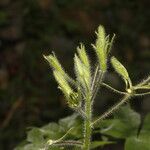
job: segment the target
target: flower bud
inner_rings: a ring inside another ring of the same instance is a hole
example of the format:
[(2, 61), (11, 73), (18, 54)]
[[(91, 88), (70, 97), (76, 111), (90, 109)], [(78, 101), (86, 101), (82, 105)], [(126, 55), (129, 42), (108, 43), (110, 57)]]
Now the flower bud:
[(50, 55), (47, 56), (43, 55), (43, 56), (49, 63), (52, 68), (53, 69), (58, 71), (63, 75), (65, 75), (66, 74), (62, 67), (60, 63), (55, 55), (50, 54)]

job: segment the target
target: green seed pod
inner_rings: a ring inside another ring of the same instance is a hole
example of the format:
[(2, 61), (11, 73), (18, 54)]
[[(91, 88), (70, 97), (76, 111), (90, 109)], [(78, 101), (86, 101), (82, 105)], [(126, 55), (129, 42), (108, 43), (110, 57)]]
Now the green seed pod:
[(60, 90), (62, 91), (65, 96), (66, 99), (69, 106), (69, 107), (74, 108), (79, 106), (79, 98), (78, 93), (74, 92), (68, 83), (65, 79), (61, 74), (61, 73), (55, 70), (53, 73), (54, 73), (54, 76), (59, 85)]
[(65, 95), (67, 98), (69, 94), (70, 95), (71, 92), (72, 94), (72, 90), (68, 83), (65, 79), (63, 75), (59, 72), (55, 70), (53, 72), (55, 78), (59, 85), (59, 87)]
[(111, 39), (110, 39), (109, 35), (106, 36), (105, 30), (103, 26), (100, 25), (98, 28), (98, 31), (96, 33), (97, 37), (95, 45), (92, 44), (92, 45), (95, 50), (97, 55), (100, 68), (104, 73), (107, 69), (107, 58), (112, 46), (114, 40), (115, 34), (114, 35)]
[(98, 29), (98, 31), (96, 33), (97, 37), (96, 44), (93, 46), (96, 52), (100, 66), (100, 68), (102, 71), (106, 71), (107, 69), (107, 57), (105, 49), (106, 40), (105, 42), (106, 37), (105, 30), (103, 26), (99, 26)]
[(125, 67), (114, 57), (112, 57), (111, 60), (112, 65), (115, 70), (124, 80), (127, 86), (128, 83), (130, 88), (132, 87), (132, 84), (128, 73)]
[(80, 47), (77, 47), (77, 51), (80, 59), (84, 65), (88, 68), (90, 68), (90, 65), (88, 56), (85, 49), (85, 47), (81, 42)]
[(90, 88), (90, 84), (91, 80), (90, 73), (89, 69), (84, 65), (78, 57), (76, 54), (74, 58), (75, 71), (77, 79), (81, 85), (84, 87), (82, 88), (89, 89)]
[(53, 69), (58, 71), (63, 75), (65, 75), (66, 74), (58, 60), (55, 55), (50, 54), (50, 55), (47, 56), (43, 55), (44, 58), (48, 61), (50, 65)]

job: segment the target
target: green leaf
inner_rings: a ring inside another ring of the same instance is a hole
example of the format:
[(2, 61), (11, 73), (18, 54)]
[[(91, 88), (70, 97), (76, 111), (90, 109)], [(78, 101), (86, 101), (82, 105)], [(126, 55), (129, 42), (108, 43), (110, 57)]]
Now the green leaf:
[(78, 116), (75, 112), (74, 114), (73, 114), (70, 116), (68, 116), (59, 120), (59, 125), (65, 129), (69, 129), (74, 126), (78, 124), (77, 122)]
[(27, 141), (29, 142), (38, 143), (42, 143), (44, 140), (43, 136), (44, 134), (42, 130), (43, 129), (37, 128), (33, 128), (32, 130), (28, 131), (27, 137)]
[(113, 144), (114, 144), (114, 142), (108, 141), (93, 141), (91, 144), (91, 149), (94, 149), (98, 147), (102, 147), (106, 145)]
[(112, 65), (116, 72), (124, 79), (124, 80), (126, 84), (127, 81), (130, 86), (131, 88), (131, 81), (128, 73), (125, 67), (114, 57), (112, 57), (111, 60)]
[[(102, 134), (111, 136), (117, 138), (122, 138), (122, 139), (126, 138), (130, 136), (137, 135), (137, 133), (140, 123), (140, 115), (134, 111), (129, 107), (127, 106), (125, 106), (121, 108), (120, 109), (117, 113), (115, 113), (114, 117), (116, 118), (112, 119), (109, 119), (102, 121), (100, 125), (99, 124), (100, 130), (100, 131)], [(98, 125), (97, 126), (98, 128)]]
[(150, 143), (150, 114), (149, 114), (145, 117), (142, 128), (139, 135), (140, 138), (146, 138)]
[(73, 128), (69, 134), (70, 137), (73, 138), (81, 138), (83, 137), (82, 132), (82, 121), (80, 117), (75, 113), (74, 114), (65, 118), (59, 120), (59, 124), (63, 130), (67, 131), (69, 129), (73, 127)]
[(63, 131), (62, 128), (56, 123), (51, 122), (51, 123), (48, 124), (42, 127), (42, 130), (44, 134), (44, 137), (47, 139), (51, 139), (56, 140), (61, 137), (64, 133), (64, 129)]
[(142, 131), (143, 130), (147, 132), (150, 132), (150, 113), (148, 114), (147, 114), (144, 120)]
[[(33, 144), (27, 144), (23, 146), (19, 146), (14, 149), (16, 150), (45, 150), (44, 147), (44, 146), (37, 145)], [(51, 147), (46, 150), (60, 150), (60, 147)]]
[(114, 116), (115, 118), (120, 120), (128, 126), (132, 128), (138, 128), (141, 122), (141, 119), (140, 114), (139, 114), (132, 109), (131, 108), (129, 105), (125, 105), (127, 106), (122, 106), (118, 112), (114, 114)]
[(125, 150), (150, 150), (150, 140), (146, 138), (143, 137), (139, 138), (135, 137), (131, 137), (127, 139), (125, 145)]

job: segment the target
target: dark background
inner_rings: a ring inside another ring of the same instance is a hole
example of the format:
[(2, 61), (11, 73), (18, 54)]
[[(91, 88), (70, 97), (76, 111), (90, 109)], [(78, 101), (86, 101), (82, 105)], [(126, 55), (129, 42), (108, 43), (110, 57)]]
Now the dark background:
[[(72, 111), (68, 109), (63, 97), (58, 89), (49, 66), (43, 58), (42, 54), (49, 54), (54, 51), (68, 72), (73, 75), (73, 57), (77, 46), (82, 42), (86, 44), (91, 60), (94, 60), (93, 51), (90, 45), (91, 41), (94, 44), (95, 36), (94, 32), (100, 24), (105, 26), (107, 33), (113, 34), (114, 32), (117, 35), (113, 49), (112, 54), (116, 56), (127, 68), (130, 73), (131, 79), (136, 83), (141, 79), (147, 77), (150, 70), (150, 20), (149, 0), (65, 0), (0, 0), (0, 150), (12, 150), (21, 140), (25, 138), (26, 134), (25, 134), (27, 127), (35, 126), (39, 127), (51, 121), (56, 121), (60, 118), (68, 115), (72, 113)], [(95, 109), (96, 114), (100, 114), (102, 112), (115, 102), (117, 101), (118, 97), (110, 92), (106, 92), (106, 94), (104, 89), (97, 98)], [(139, 112), (143, 116), (150, 111), (150, 103), (148, 95), (147, 97), (135, 99), (131, 103), (134, 109)], [(110, 72), (106, 78), (109, 83), (112, 79), (111, 83), (117, 88), (123, 88), (123, 83), (110, 68)]]

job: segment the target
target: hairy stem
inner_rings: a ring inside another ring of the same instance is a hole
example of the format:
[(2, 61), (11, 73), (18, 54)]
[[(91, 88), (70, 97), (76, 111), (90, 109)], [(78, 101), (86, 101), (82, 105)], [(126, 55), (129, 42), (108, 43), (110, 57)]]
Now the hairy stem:
[(91, 101), (93, 102), (95, 98), (101, 84), (103, 80), (105, 72), (103, 72), (100, 70), (99, 70), (97, 75), (97, 79), (95, 80), (94, 85), (95, 85), (92, 90), (92, 100)]
[(77, 112), (78, 112), (79, 115), (85, 119), (87, 119), (86, 113), (83, 111), (81, 107), (73, 109)]
[(85, 119), (84, 122), (84, 129), (85, 127), (84, 136), (84, 141), (83, 150), (90, 150), (91, 135), (92, 131), (91, 125), (92, 115), (91, 109), (92, 109), (91, 101), (91, 97), (90, 94), (87, 94), (87, 96), (85, 104), (85, 112), (88, 119)]
[(138, 86), (134, 87), (135, 90), (139, 90), (137, 89), (141, 90), (139, 89), (144, 90), (150, 90), (150, 85), (149, 87), (147, 86), (136, 87)]
[(124, 95), (128, 93), (127, 92), (123, 92), (116, 89), (107, 84), (103, 83), (102, 82), (102, 86), (106, 87), (107, 88), (116, 93)]
[(119, 106), (121, 106), (126, 102), (127, 102), (132, 95), (133, 94), (126, 94), (118, 103), (113, 106), (107, 111), (103, 114), (91, 124), (91, 127), (93, 127), (99, 122), (109, 116), (113, 113), (118, 109), (121, 107)]
[(147, 77), (147, 78), (135, 86), (139, 87), (144, 85), (148, 83), (149, 81), (150, 83), (150, 76)]
[(68, 140), (66, 141), (59, 142), (54, 144), (54, 146), (71, 146), (82, 147), (82, 143), (79, 141)]
[(143, 96), (150, 95), (150, 92), (144, 92), (146, 93), (142, 93), (134, 94), (134, 96)]
[(93, 80), (92, 83), (91, 90), (93, 91), (96, 80), (98, 74), (99, 66), (97, 66), (95, 71), (94, 74)]

